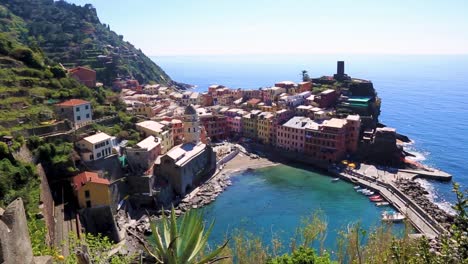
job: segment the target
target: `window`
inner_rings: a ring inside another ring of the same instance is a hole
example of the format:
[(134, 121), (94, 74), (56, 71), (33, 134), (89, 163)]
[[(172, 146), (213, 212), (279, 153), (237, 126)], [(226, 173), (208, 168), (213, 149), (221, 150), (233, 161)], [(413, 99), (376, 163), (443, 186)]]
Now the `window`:
[(85, 108), (86, 110), (89, 109), (89, 105), (86, 105)]
[(79, 112), (80, 111), (80, 107), (76, 107), (76, 112)]
[(88, 114), (86, 114), (86, 118), (90, 118), (90, 115)]
[(77, 116), (77, 121), (80, 121), (81, 120), (81, 116)]
[(91, 201), (86, 201), (86, 207), (89, 208), (91, 207)]
[(85, 192), (85, 198), (90, 198), (90, 192), (91, 191), (87, 190)]
[(61, 112), (63, 113), (64, 112), (64, 108), (61, 108)]

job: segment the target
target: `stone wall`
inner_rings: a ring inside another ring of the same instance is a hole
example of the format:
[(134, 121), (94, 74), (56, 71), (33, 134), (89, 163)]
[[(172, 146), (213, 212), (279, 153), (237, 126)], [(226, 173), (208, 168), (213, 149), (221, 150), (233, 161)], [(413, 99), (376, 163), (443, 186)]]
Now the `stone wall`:
[(87, 208), (79, 210), (80, 219), (81, 223), (85, 228), (87, 233), (90, 233), (95, 235), (100, 234), (107, 236), (115, 242), (119, 242), (124, 238), (119, 234), (121, 233), (114, 219), (113, 214), (109, 206), (101, 206), (99, 207)]
[(55, 206), (51, 191), (47, 179), (46, 175), (43, 168), (41, 164), (38, 164), (36, 167), (38, 175), (41, 181), (40, 188), (40, 206), (45, 223), (47, 228), (47, 232), (45, 240), (48, 245), (54, 245), (55, 230), (54, 207)]
[(4, 210), (0, 208), (0, 263), (22, 263), (27, 264), (48, 263), (52, 263), (52, 257), (41, 257), (37, 258), (33, 257), (32, 248), (28, 230), (27, 221), (22, 199), (19, 198), (15, 200)]

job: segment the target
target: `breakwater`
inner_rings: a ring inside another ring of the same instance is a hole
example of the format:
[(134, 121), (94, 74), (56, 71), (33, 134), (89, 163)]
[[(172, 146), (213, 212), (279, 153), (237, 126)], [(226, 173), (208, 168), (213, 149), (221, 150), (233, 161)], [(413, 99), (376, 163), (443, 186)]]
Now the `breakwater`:
[(429, 238), (437, 237), (447, 232), (443, 225), (437, 221), (426, 211), (411, 198), (404, 193), (399, 189), (397, 187), (394, 182), (371, 177), (349, 170), (343, 171), (331, 171), (336, 175), (343, 179), (366, 188), (371, 189), (377, 192), (394, 207), (406, 216), (413, 226), (422, 234)]

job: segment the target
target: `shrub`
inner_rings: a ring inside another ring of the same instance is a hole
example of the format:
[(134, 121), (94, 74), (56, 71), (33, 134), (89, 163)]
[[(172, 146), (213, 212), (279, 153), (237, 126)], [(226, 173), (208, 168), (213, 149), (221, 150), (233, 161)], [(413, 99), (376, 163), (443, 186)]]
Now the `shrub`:
[(52, 67), (51, 66), (50, 70), (52, 73), (54, 78), (65, 78), (66, 76), (66, 71), (61, 67), (57, 65)]
[(20, 47), (13, 49), (10, 54), (14, 58), (23, 62), (27, 65), (31, 67), (40, 69), (43, 67), (43, 63), (39, 55), (35, 54), (31, 49), (22, 47)]

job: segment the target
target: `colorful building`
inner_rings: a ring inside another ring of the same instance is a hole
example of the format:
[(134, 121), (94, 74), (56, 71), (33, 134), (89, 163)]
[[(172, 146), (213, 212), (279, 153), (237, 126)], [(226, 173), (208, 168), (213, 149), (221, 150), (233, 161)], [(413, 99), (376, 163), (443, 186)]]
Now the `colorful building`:
[(245, 111), (241, 109), (235, 108), (234, 109), (230, 109), (223, 114), (226, 116), (227, 128), (227, 134), (230, 136), (242, 135), (242, 117), (245, 113)]
[(300, 116), (297, 116), (292, 118), (282, 125), (277, 128), (277, 147), (284, 149), (288, 151), (300, 152), (304, 152), (305, 132), (306, 128), (314, 121), (309, 118)]
[(214, 113), (210, 112), (212, 113), (206, 113), (202, 115), (200, 115), (200, 121), (203, 126), (205, 129), (208, 137), (213, 141), (225, 139), (227, 135), (228, 129), (227, 124), (227, 120), (226, 116), (219, 114)]
[(272, 144), (274, 143), (273, 130), (273, 124), (274, 114), (270, 112), (262, 112), (262, 113), (258, 115), (257, 130), (258, 138), (260, 142), (267, 145)]
[(166, 153), (174, 146), (174, 142), (171, 129), (170, 127), (164, 125), (159, 122), (158, 122), (150, 120), (146, 121), (140, 122), (136, 124), (136, 129), (140, 132), (141, 132), (147, 137), (153, 135), (151, 136), (159, 137), (161, 140), (161, 154), (165, 154)]
[(90, 88), (92, 88), (96, 87), (96, 71), (93, 70), (85, 67), (80, 66), (69, 70), (68, 72), (70, 77), (71, 77), (77, 80), (77, 81)]
[(105, 206), (109, 206), (111, 203), (111, 197), (109, 188), (110, 182), (106, 179), (99, 177), (97, 173), (85, 171), (73, 177), (72, 181), (72, 185), (80, 208), (87, 208)]
[(345, 119), (341, 119), (333, 118), (329, 120), (326, 120), (321, 123), (315, 123), (307, 127), (305, 138), (305, 153), (315, 160), (319, 160), (330, 163), (336, 162), (344, 158), (347, 154), (355, 152), (357, 149), (358, 140), (359, 136), (360, 120), (359, 116), (349, 116)]
[(319, 95), (315, 96), (315, 102), (318, 103), (319, 107), (322, 108), (327, 108), (333, 106), (336, 102), (338, 98), (338, 94), (335, 90), (331, 89), (327, 89), (327, 90), (321, 92)]
[(258, 131), (257, 133), (258, 115), (262, 112), (258, 110), (253, 110), (249, 113), (248, 113), (242, 117), (242, 130), (243, 136), (249, 138), (253, 139), (257, 139)]

